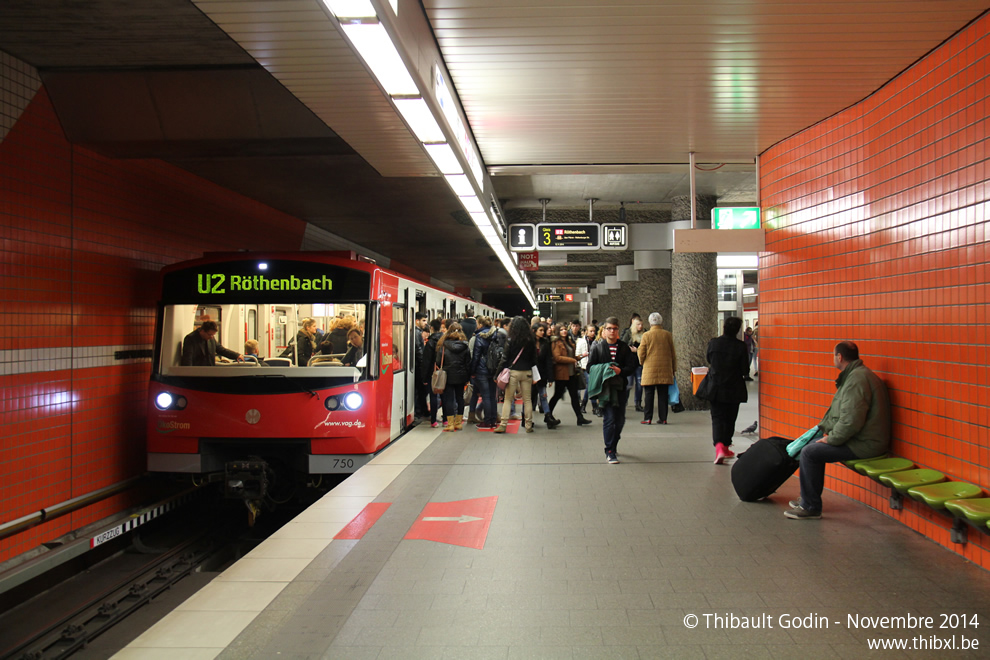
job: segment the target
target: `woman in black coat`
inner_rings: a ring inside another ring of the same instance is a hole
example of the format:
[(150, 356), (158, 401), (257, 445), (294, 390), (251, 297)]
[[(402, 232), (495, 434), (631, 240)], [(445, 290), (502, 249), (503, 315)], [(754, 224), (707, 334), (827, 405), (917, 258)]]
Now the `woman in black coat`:
[(458, 323), (452, 323), (445, 334), (437, 343), (435, 363), (446, 372), (446, 386), (442, 395), (442, 405), (447, 424), (444, 430), (449, 431), (461, 430), (464, 406), (464, 388), (470, 377), (471, 362), (472, 358), (466, 338)]
[(561, 422), (552, 416), (548, 403), (546, 390), (548, 384), (553, 382), (554, 375), (554, 364), (549, 335), (550, 327), (546, 322), (539, 322), (532, 326), (537, 345), (537, 357), (536, 366), (539, 370), (541, 379), (538, 383), (534, 383), (532, 387), (532, 399), (534, 411), (544, 413), (544, 420), (547, 424), (549, 429), (553, 429)]
[(710, 365), (708, 378), (713, 379), (713, 393), (710, 399), (713, 436), (713, 442), (716, 453), (715, 464), (721, 464), (725, 458), (733, 456), (730, 447), (740, 404), (749, 400), (745, 379), (749, 369), (749, 354), (745, 343), (737, 337), (743, 321), (737, 317), (729, 317), (724, 323), (722, 336), (710, 340), (707, 349), (707, 359)]

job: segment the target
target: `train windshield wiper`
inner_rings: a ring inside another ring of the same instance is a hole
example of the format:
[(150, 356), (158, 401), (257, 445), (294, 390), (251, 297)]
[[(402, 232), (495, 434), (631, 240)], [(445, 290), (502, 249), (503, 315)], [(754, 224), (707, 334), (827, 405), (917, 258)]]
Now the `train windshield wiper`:
[(320, 400), (319, 394), (314, 390), (301, 383), (297, 378), (293, 378), (284, 374), (272, 373), (267, 373), (265, 374), (252, 374), (245, 376), (249, 378), (283, 378), (291, 382), (296, 385), (300, 392), (305, 392)]

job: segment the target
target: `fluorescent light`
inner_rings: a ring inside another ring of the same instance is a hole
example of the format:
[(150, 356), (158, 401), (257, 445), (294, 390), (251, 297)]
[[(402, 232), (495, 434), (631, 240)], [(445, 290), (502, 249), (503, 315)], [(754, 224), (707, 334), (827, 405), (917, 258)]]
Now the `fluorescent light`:
[(460, 196), (459, 198), (462, 204), (469, 213), (484, 213), (485, 211), (481, 201), (473, 194), (469, 196)]
[(717, 255), (717, 268), (722, 269), (754, 269), (758, 268), (758, 255), (732, 254), (726, 255)]
[(472, 213), (469, 214), (476, 225), (482, 232), (489, 231), (493, 234), (495, 234), (494, 228), (492, 227), (490, 219), (486, 213)]
[(324, 3), (333, 14), (339, 18), (377, 18), (376, 11), (369, 0), (323, 0)]
[(754, 287), (747, 287), (743, 289), (743, 294), (746, 295), (755, 295), (756, 291)]
[(457, 174), (455, 175), (445, 175), (446, 180), (457, 196), (462, 197), (473, 197), (476, 201), (474, 186), (465, 174)]
[(420, 96), (420, 91), (413, 80), (387, 32), (381, 23), (341, 23), (341, 28), (389, 96), (401, 95)]
[(453, 150), (449, 144), (443, 143), (441, 144), (425, 144), (424, 147), (428, 154), (442, 174), (463, 174), (463, 170)]
[(392, 98), (393, 102), (401, 115), (413, 131), (419, 141), (424, 142), (445, 142), (445, 137), (431, 110), (422, 98)]

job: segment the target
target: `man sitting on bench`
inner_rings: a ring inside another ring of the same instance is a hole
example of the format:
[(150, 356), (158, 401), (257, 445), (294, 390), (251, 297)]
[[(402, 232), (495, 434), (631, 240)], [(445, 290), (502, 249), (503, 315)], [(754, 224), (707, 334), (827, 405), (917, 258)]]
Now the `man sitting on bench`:
[(825, 471), (826, 463), (873, 457), (884, 454), (889, 449), (891, 424), (889, 398), (884, 382), (860, 361), (858, 346), (850, 341), (844, 341), (834, 346), (833, 363), (840, 373), (836, 381), (837, 391), (829, 408), (819, 425), (824, 437), (805, 446), (799, 456), (801, 498), (790, 502), (791, 509), (783, 513), (787, 518), (800, 520), (821, 518)]

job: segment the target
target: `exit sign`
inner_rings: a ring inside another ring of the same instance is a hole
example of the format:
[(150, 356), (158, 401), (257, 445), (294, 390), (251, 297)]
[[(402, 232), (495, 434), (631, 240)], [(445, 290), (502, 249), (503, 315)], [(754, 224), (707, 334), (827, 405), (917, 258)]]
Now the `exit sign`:
[(755, 229), (760, 228), (760, 208), (756, 207), (745, 208), (743, 207), (717, 207), (712, 209), (712, 225), (713, 229)]

